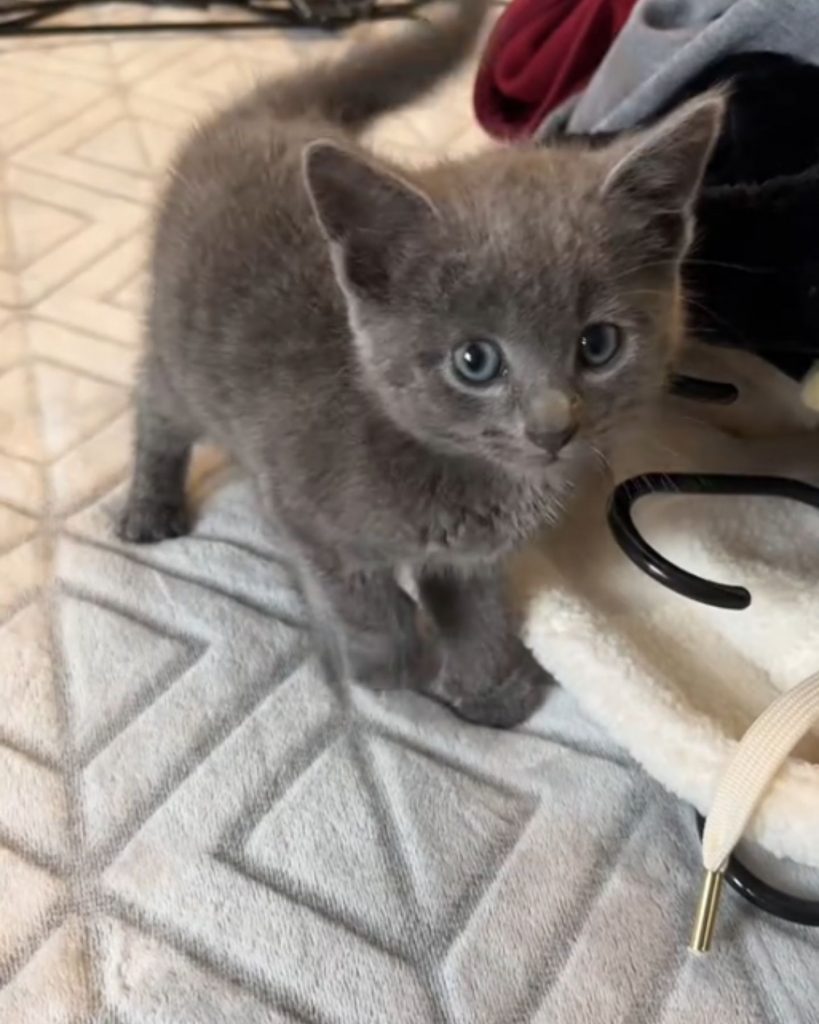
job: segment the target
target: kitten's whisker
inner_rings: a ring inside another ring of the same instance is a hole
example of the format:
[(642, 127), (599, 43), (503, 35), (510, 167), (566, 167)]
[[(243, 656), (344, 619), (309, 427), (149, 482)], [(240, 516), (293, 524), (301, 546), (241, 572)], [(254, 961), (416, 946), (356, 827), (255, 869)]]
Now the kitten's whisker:
[(612, 283), (616, 284), (625, 279), (647, 270), (662, 269), (675, 266), (676, 261), (672, 260), (658, 261), (639, 263), (628, 265), (611, 278)]
[(766, 274), (774, 272), (776, 268), (756, 267), (713, 260), (706, 260), (695, 258), (686, 258), (683, 265), (692, 266), (706, 266), (737, 270), (753, 274)]
[[(753, 350), (752, 342), (732, 324), (703, 302), (694, 296), (691, 292), (687, 291), (684, 296), (684, 304), (694, 307), (718, 323), (724, 325), (729, 334), (737, 338), (741, 342), (743, 347)], [(625, 297), (643, 295), (665, 298), (666, 293), (660, 289), (636, 288), (623, 293)], [(696, 335), (710, 334), (724, 338), (725, 334), (712, 328), (697, 327)], [(685, 333), (692, 333), (688, 328)]]
[[(710, 267), (733, 270), (761, 276), (775, 272), (775, 268), (752, 266), (716, 260), (701, 259), (696, 257), (686, 257), (680, 265), (684, 275), (685, 266)], [(627, 265), (611, 279), (615, 284), (624, 279), (646, 271), (667, 269), (676, 265), (678, 260), (673, 259), (648, 261)]]

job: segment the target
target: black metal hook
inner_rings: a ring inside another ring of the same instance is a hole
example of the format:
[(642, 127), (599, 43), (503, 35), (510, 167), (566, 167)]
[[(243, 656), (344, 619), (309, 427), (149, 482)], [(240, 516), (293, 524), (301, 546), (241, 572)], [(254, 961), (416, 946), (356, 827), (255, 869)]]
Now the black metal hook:
[[(777, 889), (760, 878), (749, 869), (734, 854), (729, 857), (724, 873), (725, 879), (734, 891), (759, 909), (778, 918), (809, 927), (819, 927), (819, 900), (802, 897)], [(704, 818), (697, 812), (696, 817), (697, 829), (701, 840), (705, 824)]]
[[(742, 588), (710, 583), (679, 568), (661, 555), (646, 542), (637, 529), (631, 514), (631, 507), (639, 498), (648, 494), (681, 489), (669, 484), (670, 477), (655, 474), (634, 478), (623, 483), (617, 488), (611, 498), (608, 517), (610, 527), (620, 547), (636, 566), (666, 586), (684, 595), (705, 603), (713, 603), (714, 587), (718, 588), (720, 606), (741, 609), (750, 605), (750, 595)], [(738, 389), (732, 383), (712, 381), (674, 373), (669, 379), (668, 392), (678, 397), (715, 404), (731, 404), (738, 399)], [(701, 492), (692, 485), (692, 494)]]
[(640, 498), (658, 494), (730, 496), (766, 496), (790, 499), (819, 509), (819, 488), (800, 481), (772, 476), (732, 474), (649, 473), (624, 481), (615, 490), (609, 504), (608, 522), (616, 541), (629, 559), (642, 571), (668, 588), (686, 597), (711, 606), (741, 611), (751, 604), (751, 595), (744, 587), (711, 581), (684, 570), (656, 551), (641, 535), (633, 520), (632, 507)]

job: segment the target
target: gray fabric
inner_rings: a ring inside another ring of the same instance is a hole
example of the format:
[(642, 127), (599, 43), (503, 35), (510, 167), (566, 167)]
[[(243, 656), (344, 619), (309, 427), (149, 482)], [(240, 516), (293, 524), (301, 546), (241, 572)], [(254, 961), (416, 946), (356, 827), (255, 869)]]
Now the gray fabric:
[(819, 6), (815, 0), (640, 0), (586, 89), (568, 112), (565, 107), (549, 115), (538, 134), (547, 136), (567, 124), (571, 132), (608, 131), (627, 129), (655, 111), (695, 74), (718, 58), (748, 50), (769, 50), (812, 61), (819, 61)]
[[(116, 543), (111, 528), (121, 493), (71, 518), (60, 542), (56, 582), (50, 593), (61, 696), (55, 715), (64, 752), (42, 757), (50, 778), (67, 786), (67, 821), (46, 802), (35, 808), (17, 801), (12, 770), (6, 777), (1, 838), (12, 867), (4, 897), (5, 922), (27, 921), (1, 953), (0, 1021), (4, 1024), (235, 1024), (509, 1024), (514, 1021), (542, 1024), (796, 1024), (814, 1019), (819, 934), (772, 922), (727, 898), (715, 954), (697, 961), (685, 949), (699, 876), (692, 812), (668, 796), (584, 718), (568, 695), (556, 688), (535, 720), (515, 735), (470, 727), (424, 698), (324, 685), (299, 628), (299, 604), (257, 519), (251, 488), (237, 481), (209, 498), (194, 536), (153, 548), (131, 550)], [(22, 739), (3, 756), (22, 771), (29, 756)]]

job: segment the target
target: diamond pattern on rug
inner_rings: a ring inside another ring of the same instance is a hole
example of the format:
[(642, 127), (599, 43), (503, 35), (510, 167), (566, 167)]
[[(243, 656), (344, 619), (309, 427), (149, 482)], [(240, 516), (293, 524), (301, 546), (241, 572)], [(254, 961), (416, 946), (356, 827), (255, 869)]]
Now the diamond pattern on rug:
[(328, 915), (346, 923), (352, 931), (375, 933), (391, 945), (399, 945), (406, 911), (404, 896), (394, 874), (372, 793), (368, 791), (361, 767), (348, 742), (340, 741), (326, 749), (259, 819), (250, 823), (252, 828), (235, 863), (245, 873), (303, 901), (324, 907)]

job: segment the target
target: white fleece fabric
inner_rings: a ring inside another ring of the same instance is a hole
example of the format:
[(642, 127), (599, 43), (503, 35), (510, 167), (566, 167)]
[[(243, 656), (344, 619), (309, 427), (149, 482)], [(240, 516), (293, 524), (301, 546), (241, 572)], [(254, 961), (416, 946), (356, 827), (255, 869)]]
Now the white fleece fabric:
[[(605, 518), (609, 483), (578, 509), (556, 539), (552, 533), (521, 559), (528, 609), (525, 636), (538, 658), (579, 700), (583, 707), (661, 783), (706, 814), (719, 774), (741, 734), (776, 696), (819, 669), (819, 508), (775, 498), (661, 496), (645, 498), (635, 506), (635, 520), (648, 541), (679, 566), (706, 578), (746, 586), (754, 599), (749, 610), (730, 611), (699, 604), (666, 589), (633, 566), (614, 541)], [(644, 472), (744, 472), (780, 474), (819, 483), (819, 434), (807, 433), (813, 414), (799, 407), (799, 389), (756, 360), (739, 354), (702, 351), (695, 368), (714, 379), (740, 381), (745, 395), (739, 408), (718, 410), (721, 427), (707, 421), (709, 410), (688, 401), (669, 399), (656, 427), (612, 461), (616, 481)], [(749, 834), (770, 852), (819, 869), (819, 732), (810, 735), (787, 762), (754, 819)]]

